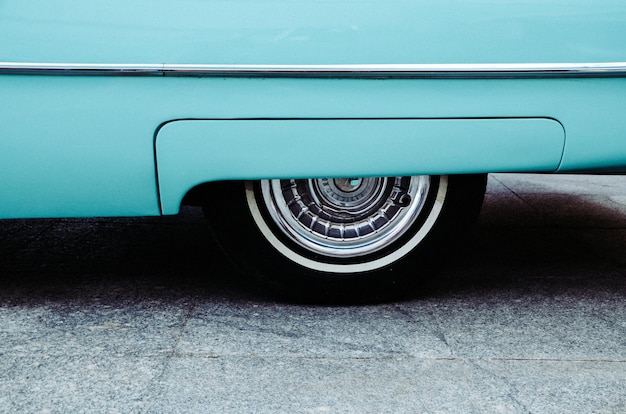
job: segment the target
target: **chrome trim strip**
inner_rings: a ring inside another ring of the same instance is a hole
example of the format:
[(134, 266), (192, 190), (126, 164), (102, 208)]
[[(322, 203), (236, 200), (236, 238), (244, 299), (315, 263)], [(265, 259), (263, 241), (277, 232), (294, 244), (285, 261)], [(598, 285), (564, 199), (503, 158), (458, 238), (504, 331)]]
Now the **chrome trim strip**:
[(93, 64), (71, 63), (51, 63), (7, 62), (0, 62), (0, 74), (29, 75), (83, 75), (92, 76), (96, 75), (105, 76), (163, 76), (163, 64)]
[(212, 64), (108, 64), (0, 62), (0, 74), (18, 75), (125, 76), (168, 76), (191, 77), (254, 77), (277, 78), (378, 78), (429, 79), (450, 78), (454, 79), (477, 78), (513, 78), (626, 77), (626, 62), (586, 63), (488, 64), (348, 64), (326, 65), (258, 65), (236, 64), (232, 65)]
[(172, 76), (266, 77), (343, 78), (507, 78), (530, 77), (605, 77), (626, 76), (626, 62), (621, 63), (559, 64), (391, 64), (345, 65), (164, 65), (164, 76)]

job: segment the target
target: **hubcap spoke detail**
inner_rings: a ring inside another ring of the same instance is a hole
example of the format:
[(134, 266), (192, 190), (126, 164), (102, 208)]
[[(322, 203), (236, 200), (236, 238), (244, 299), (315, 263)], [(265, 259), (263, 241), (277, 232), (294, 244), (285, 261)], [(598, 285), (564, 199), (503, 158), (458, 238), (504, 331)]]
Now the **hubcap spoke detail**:
[(409, 177), (337, 178), (277, 180), (267, 180), (260, 183), (264, 202), (271, 217), (287, 238), (314, 254), (340, 258), (348, 258), (362, 256), (378, 252), (392, 244), (406, 232), (417, 219), (425, 203), (430, 186), (430, 176)]

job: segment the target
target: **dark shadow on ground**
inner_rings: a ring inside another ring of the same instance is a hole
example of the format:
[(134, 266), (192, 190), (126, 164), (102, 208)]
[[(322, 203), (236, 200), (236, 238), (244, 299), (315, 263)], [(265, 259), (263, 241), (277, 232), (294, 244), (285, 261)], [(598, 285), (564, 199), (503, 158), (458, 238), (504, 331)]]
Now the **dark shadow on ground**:
[[(0, 220), (0, 233), (3, 241), (0, 250), (0, 301), (5, 304), (36, 303), (47, 301), (131, 300), (145, 298), (162, 301), (174, 301), (191, 297), (213, 300), (270, 302), (277, 299), (256, 283), (243, 279), (224, 257), (208, 232), (201, 210), (187, 207), (179, 216), (150, 218), (35, 220)], [(456, 259), (442, 264), (441, 269), (420, 292), (410, 292), (408, 299), (482, 293), (494, 290), (542, 289), (547, 291), (570, 290), (584, 292), (590, 289), (612, 289), (626, 293), (626, 219), (611, 209), (583, 197), (556, 195), (541, 197), (539, 207), (520, 211), (518, 204), (496, 197), (488, 197), (472, 241)], [(419, 272), (419, 263), (416, 263), (416, 276)]]

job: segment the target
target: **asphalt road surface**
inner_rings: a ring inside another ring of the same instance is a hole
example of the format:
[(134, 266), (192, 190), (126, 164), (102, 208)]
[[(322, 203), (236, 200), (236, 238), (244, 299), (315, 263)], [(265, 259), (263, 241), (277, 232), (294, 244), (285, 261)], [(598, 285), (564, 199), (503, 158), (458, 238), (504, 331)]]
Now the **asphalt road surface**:
[(282, 301), (255, 284), (241, 279), (209, 238), (200, 210), (190, 208), (174, 218), (0, 220), (0, 412), (106, 412), (173, 413), (177, 412), (394, 413), (626, 413), (626, 176), (492, 175), (475, 237), (460, 259), (446, 263), (428, 288), (402, 301), (366, 306), (316, 306)]

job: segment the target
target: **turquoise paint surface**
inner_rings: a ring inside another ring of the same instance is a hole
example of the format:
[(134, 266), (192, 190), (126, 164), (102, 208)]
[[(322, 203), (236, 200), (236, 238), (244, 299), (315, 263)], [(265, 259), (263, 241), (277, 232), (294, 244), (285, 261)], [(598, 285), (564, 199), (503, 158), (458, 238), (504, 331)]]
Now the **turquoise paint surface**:
[(148, 104), (146, 97), (125, 88), (123, 79), (100, 79), (98, 83), (88, 79), (17, 77), (0, 77), (0, 99), (3, 103), (0, 117), (0, 217), (58, 217), (159, 214), (151, 137), (158, 123), (153, 117), (146, 119), (141, 107)]
[(549, 119), (372, 120), (364, 120), (208, 120), (180, 121), (169, 123), (160, 130), (157, 137), (157, 160), (162, 207), (165, 214), (177, 214), (183, 196), (194, 186), (209, 181), (259, 178), (300, 178), (321, 177), (400, 176), (425, 174), (468, 173), (491, 171), (552, 171), (558, 168), (566, 136), (560, 123)]
[(622, 0), (438, 0), (194, 0), (98, 0), (88, 1), (66, 0), (1, 0), (0, 8), (0, 61), (27, 61), (118, 63), (239, 63), (262, 64), (405, 63), (488, 63), (625, 61), (626, 3)]

